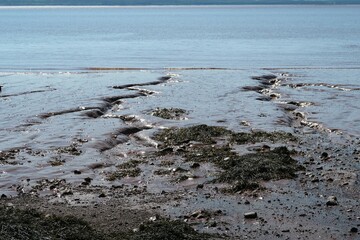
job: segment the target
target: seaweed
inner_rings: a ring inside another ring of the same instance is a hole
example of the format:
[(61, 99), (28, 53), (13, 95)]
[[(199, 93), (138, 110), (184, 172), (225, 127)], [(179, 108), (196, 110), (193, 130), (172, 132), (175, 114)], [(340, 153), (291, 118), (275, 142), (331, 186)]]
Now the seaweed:
[[(243, 190), (249, 190), (261, 188), (260, 183), (262, 181), (296, 178), (296, 172), (304, 169), (291, 156), (294, 152), (289, 151), (286, 147), (279, 147), (271, 150), (270, 146), (266, 151), (255, 152), (242, 155), (234, 152), (231, 146), (237, 144), (257, 143), (266, 141), (277, 142), (282, 142), (295, 141), (298, 139), (290, 133), (282, 132), (264, 132), (236, 133), (221, 127), (202, 125), (198, 125), (193, 127), (168, 129), (162, 131), (155, 136), (155, 139), (163, 142), (166, 148), (173, 149), (182, 144), (182, 150), (181, 152), (167, 151), (161, 154), (179, 154), (188, 162), (200, 163), (201, 162), (210, 162), (222, 170), (213, 181), (217, 182), (228, 183), (232, 185), (231, 192), (235, 192)], [(192, 141), (200, 142), (204, 145), (183, 145)], [(223, 137), (226, 140), (219, 144), (219, 137)]]
[(163, 142), (167, 146), (178, 145), (192, 141), (195, 141), (210, 144), (217, 142), (212, 138), (224, 136), (229, 134), (232, 132), (222, 127), (215, 126), (199, 125), (190, 127), (186, 128), (178, 128), (166, 129), (155, 135), (155, 140)]
[(290, 155), (290, 151), (285, 147), (280, 147), (268, 152), (249, 153), (245, 155), (229, 158), (228, 160), (217, 163), (224, 171), (220, 173), (216, 181), (229, 183), (232, 184), (231, 192), (235, 192), (243, 190), (250, 190), (260, 188), (259, 182), (272, 180), (289, 179), (297, 177), (296, 172), (303, 169)]
[(93, 229), (84, 221), (74, 217), (69, 216), (65, 217), (47, 216), (32, 209), (24, 210), (0, 207), (0, 221), (1, 225), (0, 230), (0, 239), (18, 239), (27, 240), (50, 239), (59, 239), (100, 240), (105, 239), (102, 234), (99, 233)]
[(121, 179), (125, 177), (136, 177), (140, 175), (141, 173), (141, 169), (137, 167), (136, 168), (122, 169), (116, 170), (118, 171), (108, 173), (107, 176), (107, 180), (109, 181), (113, 181), (119, 179)]
[(151, 115), (165, 119), (176, 120), (181, 120), (183, 117), (187, 112), (186, 110), (178, 108), (157, 108), (151, 112)]
[(0, 239), (15, 239), (30, 240), (49, 239), (68, 240), (72, 239), (81, 240), (148, 240), (192, 240), (209, 239), (212, 235), (200, 233), (197, 232), (187, 224), (181, 221), (173, 221), (166, 219), (159, 218), (154, 221), (148, 221), (140, 225), (135, 231), (119, 232), (116, 231), (105, 233), (100, 229), (95, 229), (87, 222), (79, 218), (72, 216), (58, 216), (41, 213), (33, 209), (27, 209), (23, 210), (10, 207), (6, 207), (0, 206)]
[(269, 132), (260, 131), (256, 132), (253, 132), (249, 133), (243, 132), (237, 133), (233, 133), (231, 137), (231, 141), (236, 143), (239, 144), (254, 143), (268, 141), (274, 142), (283, 141), (296, 141), (296, 137), (289, 133), (279, 131), (277, 132)]
[(136, 232), (126, 238), (129, 240), (196, 240), (209, 239), (210, 235), (197, 232), (187, 224), (183, 222), (178, 220), (174, 221), (166, 220), (158, 220), (160, 221), (149, 222), (142, 224)]
[(145, 161), (133, 159), (127, 162), (120, 164), (116, 166), (119, 169), (129, 169), (138, 167), (139, 165), (145, 162)]

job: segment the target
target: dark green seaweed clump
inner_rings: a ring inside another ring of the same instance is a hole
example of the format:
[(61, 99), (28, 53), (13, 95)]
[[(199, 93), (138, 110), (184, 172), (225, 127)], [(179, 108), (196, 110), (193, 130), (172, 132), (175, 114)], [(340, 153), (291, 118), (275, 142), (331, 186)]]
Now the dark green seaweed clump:
[(174, 221), (160, 220), (153, 222), (148, 222), (144, 224), (140, 225), (139, 230), (132, 235), (131, 235), (126, 239), (133, 240), (194, 240), (209, 239), (210, 235), (198, 233), (192, 228), (187, 224), (181, 221)]
[(107, 174), (107, 180), (110, 181), (114, 181), (118, 179), (121, 179), (127, 177), (136, 177), (140, 176), (141, 172), (141, 169), (137, 167), (136, 168), (120, 169), (114, 172), (111, 172)]
[(7, 209), (0, 206), (0, 239), (18, 239), (27, 240), (50, 239), (59, 239), (100, 240), (104, 239), (103, 236), (94, 230), (85, 222), (79, 219), (72, 217), (57, 217), (53, 216), (47, 217), (43, 214), (39, 213), (34, 210), (20, 210), (11, 208)]
[(268, 152), (261, 152), (251, 153), (240, 156), (234, 152), (228, 147), (211, 147), (199, 147), (190, 151), (185, 154), (186, 161), (201, 162), (211, 162), (213, 163), (223, 170), (218, 176), (215, 181), (229, 183), (233, 185), (231, 191), (235, 192), (243, 190), (252, 190), (260, 188), (259, 181), (277, 180), (282, 179), (290, 179), (296, 177), (296, 172), (302, 169), (294, 159), (290, 157), (291, 152), (285, 147), (276, 148)]
[(58, 148), (57, 151), (59, 153), (63, 153), (71, 155), (77, 156), (81, 155), (82, 151), (78, 149), (76, 145), (72, 144), (74, 145), (71, 145), (66, 147)]
[(141, 164), (145, 162), (144, 161), (133, 159), (131, 160), (130, 160), (127, 162), (120, 164), (116, 166), (119, 169), (128, 169), (135, 168)]
[(187, 112), (186, 110), (178, 108), (157, 108), (151, 112), (151, 115), (165, 119), (178, 120), (180, 120)]
[(165, 129), (155, 136), (155, 140), (161, 141), (167, 146), (179, 145), (185, 143), (192, 141), (195, 141), (210, 144), (216, 141), (212, 138), (224, 136), (232, 132), (222, 127), (215, 126), (199, 125), (191, 127), (185, 128), (181, 128)]
[(13, 165), (17, 164), (16, 159), (16, 155), (21, 151), (18, 149), (11, 149), (13, 150), (5, 151), (0, 151), (0, 164), (8, 164)]
[(81, 240), (168, 240), (194, 240), (209, 239), (210, 235), (198, 233), (184, 222), (165, 220), (161, 219), (154, 222), (147, 222), (139, 226), (138, 231), (118, 232), (114, 228), (114, 232), (104, 233), (100, 230), (96, 230), (90, 227), (88, 223), (80, 219), (70, 216), (61, 217), (55, 216), (47, 216), (32, 209), (24, 210), (10, 208), (0, 207), (0, 240), (14, 239), (29, 240), (49, 239), (68, 240), (72, 239)]
[[(255, 152), (240, 156), (231, 149), (231, 144), (236, 144), (257, 143), (266, 141), (277, 142), (281, 142), (296, 141), (296, 139), (291, 133), (279, 132), (274, 132), (270, 133), (266, 132), (236, 133), (230, 131), (222, 127), (218, 127), (203, 125), (200, 125), (187, 128), (173, 129), (164, 130), (155, 136), (156, 140), (163, 142), (166, 147), (170, 149), (187, 142), (194, 141), (204, 143), (204, 145), (192, 146), (183, 146), (182, 151), (177, 153), (182, 155), (186, 161), (197, 162), (211, 162), (223, 170), (214, 181), (228, 183), (233, 185), (231, 191), (235, 192), (243, 190), (248, 190), (260, 188), (260, 181), (287, 179), (296, 177), (296, 172), (303, 169), (298, 164), (291, 156), (291, 152), (285, 147), (280, 147), (264, 152)], [(217, 144), (219, 137), (223, 137), (222, 144)], [(171, 154), (174, 152), (170, 151), (165, 154)]]
[(229, 183), (233, 185), (231, 191), (235, 192), (243, 190), (250, 190), (259, 188), (259, 181), (264, 181), (296, 178), (296, 172), (303, 169), (298, 165), (297, 161), (290, 157), (290, 153), (286, 147), (279, 147), (269, 152), (257, 153), (252, 153), (241, 156), (232, 157), (225, 161), (218, 163), (224, 171), (218, 177), (217, 181)]
[(239, 144), (254, 143), (268, 141), (274, 142), (283, 141), (296, 141), (296, 139), (291, 133), (281, 132), (282, 131), (276, 132), (266, 132), (260, 131), (258, 132), (254, 132), (248, 133), (244, 132), (238, 133), (233, 133), (231, 139), (231, 141), (236, 143)]

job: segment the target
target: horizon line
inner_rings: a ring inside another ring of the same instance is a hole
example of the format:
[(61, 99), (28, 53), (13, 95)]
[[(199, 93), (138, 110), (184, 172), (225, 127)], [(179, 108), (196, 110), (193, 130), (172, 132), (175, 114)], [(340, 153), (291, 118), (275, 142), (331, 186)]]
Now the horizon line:
[(301, 3), (303, 4), (295, 3), (290, 3), (286, 4), (203, 4), (205, 5), (199, 4), (184, 4), (178, 5), (174, 4), (154, 5), (155, 4), (143, 5), (17, 5), (0, 5), (0, 9), (12, 9), (31, 8), (35, 9), (48, 8), (102, 8), (157, 8), (165, 7), (163, 8), (170, 7), (185, 7), (183, 8), (192, 7), (210, 7), (208, 8), (217, 7), (258, 7), (262, 7), (266, 6), (268, 7), (275, 6), (273, 7), (290, 6), (359, 6), (360, 3), (343, 4), (341, 3)]

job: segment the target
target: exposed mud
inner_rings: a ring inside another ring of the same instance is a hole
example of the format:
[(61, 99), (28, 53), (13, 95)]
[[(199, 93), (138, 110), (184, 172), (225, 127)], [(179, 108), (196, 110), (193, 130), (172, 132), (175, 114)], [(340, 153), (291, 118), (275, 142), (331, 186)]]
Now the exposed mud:
[[(210, 88), (205, 91), (206, 100), (203, 104), (189, 103), (185, 92), (185, 98), (170, 99), (174, 92), (179, 93), (187, 83), (181, 83), (166, 93), (166, 83), (171, 80), (170, 73), (156, 81), (125, 83), (115, 88), (107, 88), (107, 95), (93, 97), (97, 100), (88, 105), (96, 107), (73, 108), (69, 107), (70, 111), (45, 110), (46, 114), (38, 120), (39, 130), (25, 125), (21, 128), (22, 134), (30, 134), (39, 143), (0, 151), (0, 163), (5, 168), (1, 175), (1, 203), (0, 212), (2, 225), (0, 238), (38, 239), (45, 238), (67, 239), (71, 238), (82, 239), (280, 239), (358, 239), (360, 206), (358, 202), (359, 184), (359, 139), (344, 135), (338, 135), (313, 127), (311, 132), (307, 131), (307, 115), (301, 110), (316, 106), (317, 102), (287, 98), (279, 88), (283, 87), (290, 88), (293, 75), (288, 73), (275, 73), (249, 78), (249, 86), (232, 87), (217, 96), (212, 111), (207, 108)], [(228, 104), (229, 99), (239, 102), (238, 93), (253, 97), (250, 102), (245, 102), (241, 111), (234, 110), (222, 111)], [(49, 147), (46, 140), (65, 137), (61, 133), (74, 123), (79, 124), (80, 128), (74, 127), (70, 142), (59, 144), (54, 141)], [(50, 138), (43, 137), (50, 132), (40, 133), (44, 124), (53, 124), (59, 127), (68, 122), (69, 124)], [(148, 113), (157, 106), (167, 106), (159, 109), (159, 117)], [(279, 119), (286, 127), (271, 121), (274, 114), (279, 114)], [(270, 126), (268, 131), (256, 128), (265, 122)], [(163, 95), (167, 105), (160, 104), (155, 100)], [(90, 133), (83, 133), (80, 129), (89, 124)], [(256, 97), (263, 97), (270, 101), (264, 102), (255, 101)], [(45, 177), (43, 172), (37, 176), (42, 169), (51, 169)], [(276, 111), (267, 110), (271, 105), (276, 105)], [(101, 131), (99, 135), (91, 135), (91, 131)], [(252, 114), (242, 116), (249, 108)], [(102, 130), (112, 124), (111, 130)], [(184, 116), (189, 117), (186, 121), (182, 121)], [(255, 119), (243, 116), (257, 116)], [(34, 147), (43, 144), (47, 147)], [(9, 186), (10, 177), (13, 184)], [(258, 85), (250, 86), (252, 82)]]

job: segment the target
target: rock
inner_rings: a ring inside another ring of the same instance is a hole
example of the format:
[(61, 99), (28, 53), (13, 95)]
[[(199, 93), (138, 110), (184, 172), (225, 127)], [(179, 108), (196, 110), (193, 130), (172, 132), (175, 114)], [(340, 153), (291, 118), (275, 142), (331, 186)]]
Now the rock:
[(217, 223), (215, 222), (211, 222), (207, 225), (210, 227), (217, 227)]
[(15, 207), (13, 203), (8, 203), (7, 202), (6, 207)]
[(329, 196), (327, 199), (326, 205), (329, 206), (333, 206), (338, 205), (337, 198), (334, 196)]
[(357, 233), (358, 232), (358, 228), (354, 227), (353, 226), (350, 230), (351, 233)]
[(81, 171), (77, 170), (74, 170), (74, 174), (78, 174), (76, 175), (81, 174)]
[(149, 218), (149, 221), (154, 222), (159, 219), (159, 216), (155, 215), (157, 216), (153, 216)]
[(4, 86), (0, 85), (0, 93), (2, 91), (2, 87)]
[(61, 196), (63, 197), (66, 196), (73, 195), (73, 192), (71, 190), (67, 190), (63, 192), (62, 192)]
[(321, 155), (321, 159), (322, 157), (324, 159), (329, 157), (328, 153), (327, 152), (323, 152)]
[(103, 193), (102, 193), (97, 197), (101, 198), (105, 198), (107, 196)]
[(244, 214), (244, 217), (248, 219), (252, 219), (257, 218), (257, 213), (255, 212), (248, 212)]
[(187, 172), (187, 170), (180, 167), (175, 167), (177, 168), (173, 168), (172, 171), (173, 172)]
[(247, 205), (251, 203), (247, 200), (243, 203)]
[(198, 184), (196, 188), (197, 189), (203, 189), (204, 185), (202, 184)]
[(8, 197), (4, 194), (2, 194), (1, 197), (1, 199), (6, 199)]
[(92, 180), (92, 178), (88, 177), (84, 179), (85, 182), (90, 183)]
[(196, 168), (200, 167), (200, 164), (198, 163), (194, 163), (189, 167), (192, 168)]

